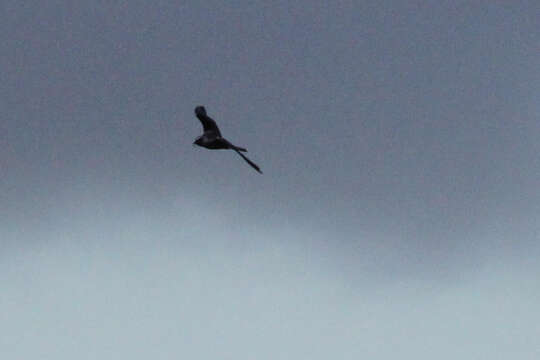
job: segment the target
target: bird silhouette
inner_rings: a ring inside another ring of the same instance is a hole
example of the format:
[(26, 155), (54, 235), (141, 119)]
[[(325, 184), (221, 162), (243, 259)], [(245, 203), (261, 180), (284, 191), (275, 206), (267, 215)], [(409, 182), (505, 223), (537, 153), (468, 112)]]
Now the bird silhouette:
[(232, 149), (239, 155), (252, 167), (258, 172), (262, 174), (260, 167), (246, 157), (242, 152), (247, 152), (247, 149), (234, 145), (224, 138), (223, 138), (219, 129), (215, 121), (207, 115), (206, 110), (204, 106), (197, 106), (194, 111), (197, 118), (201, 121), (203, 128), (203, 134), (195, 139), (193, 144), (213, 150), (220, 149)]

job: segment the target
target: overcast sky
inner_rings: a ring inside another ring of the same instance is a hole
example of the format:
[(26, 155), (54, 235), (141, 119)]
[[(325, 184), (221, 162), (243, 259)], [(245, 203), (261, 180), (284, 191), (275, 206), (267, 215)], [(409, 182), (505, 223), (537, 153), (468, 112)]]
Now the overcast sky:
[[(540, 1), (202, 1), (1, 1), (0, 10), (0, 353), (8, 359), (364, 359), (540, 359), (540, 51)], [(230, 141), (249, 150), (248, 156), (263, 168), (264, 175), (257, 174), (232, 151), (211, 151), (191, 145), (202, 129), (192, 110), (203, 104)]]

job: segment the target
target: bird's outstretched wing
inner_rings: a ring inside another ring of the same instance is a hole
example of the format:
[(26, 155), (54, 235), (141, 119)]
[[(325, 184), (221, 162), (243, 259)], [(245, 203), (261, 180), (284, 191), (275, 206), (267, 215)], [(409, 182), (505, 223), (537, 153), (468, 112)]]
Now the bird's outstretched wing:
[(208, 132), (215, 134), (213, 135), (221, 136), (221, 134), (219, 129), (215, 121), (207, 115), (204, 106), (198, 106), (195, 108), (195, 112), (196, 116), (201, 122), (205, 133)]
[(248, 158), (238, 150), (235, 148), (232, 149), (239, 155), (252, 167), (258, 172), (261, 174), (262, 174), (262, 171), (260, 169), (258, 165), (257, 165)]

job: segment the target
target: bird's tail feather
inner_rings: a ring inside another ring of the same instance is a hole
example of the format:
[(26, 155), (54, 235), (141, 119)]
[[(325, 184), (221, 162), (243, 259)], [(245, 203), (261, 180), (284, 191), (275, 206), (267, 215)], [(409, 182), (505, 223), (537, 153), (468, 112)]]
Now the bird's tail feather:
[(225, 139), (221, 139), (228, 145), (229, 148), (234, 150), (236, 151), (247, 152), (247, 149), (242, 147), (237, 146), (233, 144)]
[(252, 167), (258, 172), (261, 174), (262, 174), (262, 172), (259, 167), (259, 166), (254, 163), (239, 151), (242, 151), (235, 148), (234, 149), (237, 153), (239, 155)]

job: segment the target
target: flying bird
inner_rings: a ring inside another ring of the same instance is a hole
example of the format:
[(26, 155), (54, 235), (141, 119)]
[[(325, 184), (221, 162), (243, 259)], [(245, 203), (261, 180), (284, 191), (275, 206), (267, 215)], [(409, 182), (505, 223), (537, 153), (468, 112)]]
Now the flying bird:
[(234, 145), (224, 138), (223, 138), (215, 121), (207, 115), (206, 110), (204, 106), (197, 106), (194, 111), (197, 118), (201, 121), (203, 128), (203, 134), (195, 139), (193, 144), (213, 150), (218, 149), (232, 149), (239, 155), (252, 167), (258, 172), (262, 174), (260, 167), (246, 157), (242, 152), (247, 152), (247, 149)]

